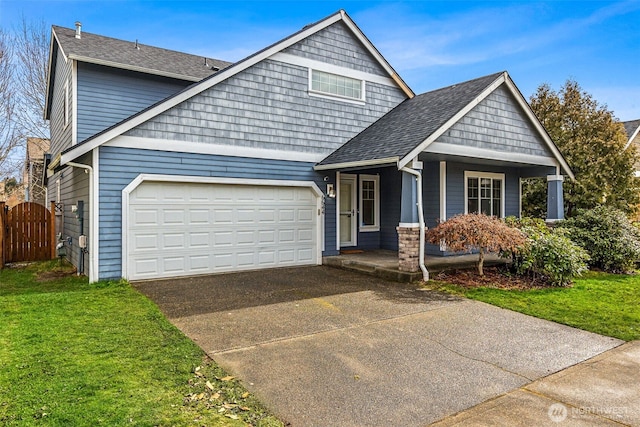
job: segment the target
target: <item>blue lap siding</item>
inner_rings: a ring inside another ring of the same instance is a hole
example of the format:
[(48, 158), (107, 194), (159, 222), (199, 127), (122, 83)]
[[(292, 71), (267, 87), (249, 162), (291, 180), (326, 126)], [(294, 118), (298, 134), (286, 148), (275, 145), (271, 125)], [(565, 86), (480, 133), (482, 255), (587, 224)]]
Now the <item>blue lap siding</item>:
[[(152, 174), (260, 179), (314, 181), (323, 192), (327, 182), (335, 182), (333, 174), (319, 174), (313, 171), (311, 163), (198, 154), (168, 152), (103, 146), (99, 152), (100, 196), (100, 222), (99, 279), (121, 278), (122, 253), (122, 190), (141, 173)], [(334, 242), (336, 238), (335, 215), (327, 214), (324, 228), (325, 250), (322, 255), (332, 255), (336, 253)], [(335, 212), (335, 199), (325, 198), (325, 212)], [(328, 181), (324, 181), (325, 176), (329, 176)]]

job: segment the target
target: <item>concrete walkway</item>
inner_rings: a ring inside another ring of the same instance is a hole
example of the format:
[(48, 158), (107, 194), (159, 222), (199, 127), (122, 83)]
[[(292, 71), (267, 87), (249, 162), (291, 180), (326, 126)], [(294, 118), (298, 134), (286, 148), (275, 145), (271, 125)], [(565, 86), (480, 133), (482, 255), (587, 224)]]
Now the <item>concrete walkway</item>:
[(561, 426), (565, 427), (582, 426), (640, 426), (640, 340), (623, 345), (569, 368), (544, 378), (455, 415), (433, 424), (438, 427), (495, 426)]
[[(451, 422), (464, 422), (468, 425), (488, 425), (478, 404), (519, 397), (508, 393), (541, 393), (539, 388), (529, 388), (532, 383), (620, 345), (620, 341), (480, 303), (327, 267), (311, 267), (298, 269), (283, 269), (141, 283), (135, 285), (155, 301), (171, 321), (208, 353), (216, 362), (242, 380), (243, 384), (281, 418), (294, 426), (423, 426), (457, 414)], [(598, 399), (599, 407), (615, 403), (617, 395), (612, 395)], [(534, 408), (541, 422), (549, 419), (538, 403)], [(551, 393), (561, 389), (562, 382), (555, 382), (548, 393), (550, 403), (554, 398)], [(632, 396), (616, 405), (628, 407), (634, 401)], [(499, 420), (501, 416), (497, 407), (489, 411)]]

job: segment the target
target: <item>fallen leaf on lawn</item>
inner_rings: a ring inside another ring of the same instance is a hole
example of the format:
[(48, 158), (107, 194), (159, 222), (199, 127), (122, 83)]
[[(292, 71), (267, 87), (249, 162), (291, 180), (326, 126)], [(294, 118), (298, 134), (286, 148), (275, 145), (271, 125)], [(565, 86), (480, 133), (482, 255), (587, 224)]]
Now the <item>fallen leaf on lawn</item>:
[(250, 408), (245, 406), (240, 406), (239, 409), (241, 409), (243, 411), (250, 411)]
[(197, 395), (197, 399), (199, 400), (203, 399), (205, 394), (204, 393), (200, 393)]
[(236, 420), (240, 419), (239, 418), (237, 415), (233, 414), (225, 414), (226, 417)]
[(233, 380), (236, 377), (232, 376), (226, 376), (224, 377), (219, 380), (224, 381), (225, 381), (225, 382)]
[(216, 393), (211, 396), (212, 399), (216, 399), (220, 398), (220, 394), (216, 392)]
[(360, 379), (359, 375), (354, 375), (354, 380), (359, 380)]
[(197, 371), (193, 373), (195, 374), (195, 375), (199, 377), (203, 377), (203, 374), (201, 372)]
[(244, 392), (246, 393), (243, 393), (241, 397), (244, 399), (245, 399), (251, 394), (248, 392)]
[(206, 381), (206, 384), (205, 384), (207, 388), (211, 389), (209, 390), (214, 390), (214, 386), (209, 382), (211, 381)]
[(228, 409), (232, 409), (238, 406), (237, 404), (231, 404), (227, 402), (226, 401), (223, 405), (224, 408)]
[(218, 409), (218, 413), (222, 413), (226, 411), (227, 410), (223, 407), (222, 407)]

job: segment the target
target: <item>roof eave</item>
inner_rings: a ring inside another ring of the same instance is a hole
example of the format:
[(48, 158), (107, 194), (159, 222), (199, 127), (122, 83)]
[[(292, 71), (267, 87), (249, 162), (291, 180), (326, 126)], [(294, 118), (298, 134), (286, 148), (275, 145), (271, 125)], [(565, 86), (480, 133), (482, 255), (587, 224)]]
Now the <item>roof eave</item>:
[(182, 74), (172, 73), (159, 70), (114, 62), (101, 59), (83, 56), (70, 53), (69, 58), (80, 62), (89, 63), (97, 65), (107, 66), (120, 69), (144, 73), (188, 81), (195, 82), (201, 81), (204, 78), (184, 75)]
[(382, 166), (394, 164), (397, 164), (399, 157), (397, 156), (385, 158), (348, 162), (335, 163), (331, 164), (315, 165), (314, 170), (318, 171), (343, 169), (364, 167), (373, 166)]
[(638, 126), (634, 132), (632, 134), (625, 146), (624, 149), (625, 150), (629, 147), (634, 140), (640, 133), (640, 126)]

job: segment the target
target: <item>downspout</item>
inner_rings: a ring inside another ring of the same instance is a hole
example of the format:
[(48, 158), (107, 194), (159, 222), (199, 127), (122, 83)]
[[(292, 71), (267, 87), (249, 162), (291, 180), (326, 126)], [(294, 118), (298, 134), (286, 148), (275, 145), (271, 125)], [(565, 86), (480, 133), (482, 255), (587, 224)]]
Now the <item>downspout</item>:
[[(89, 208), (88, 212), (89, 218), (89, 231), (91, 237), (96, 230), (93, 215), (93, 209), (95, 209), (93, 201), (93, 169), (91, 166), (73, 162), (67, 162), (66, 165), (69, 166), (84, 169), (88, 171), (89, 177)], [(89, 254), (89, 265), (90, 269), (89, 274), (89, 280), (92, 284), (95, 280), (97, 272), (94, 264), (95, 252), (95, 248), (90, 247)]]
[(423, 274), (423, 281), (429, 281), (429, 273), (424, 263), (425, 249), (425, 226), (423, 208), (422, 183), (422, 176), (420, 171), (409, 168), (405, 166), (401, 168), (401, 170), (415, 176), (417, 183), (416, 189), (417, 193), (417, 203), (419, 226), (420, 231), (419, 242), (419, 266)]

